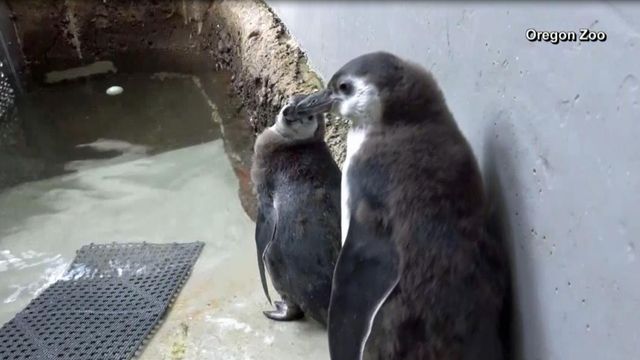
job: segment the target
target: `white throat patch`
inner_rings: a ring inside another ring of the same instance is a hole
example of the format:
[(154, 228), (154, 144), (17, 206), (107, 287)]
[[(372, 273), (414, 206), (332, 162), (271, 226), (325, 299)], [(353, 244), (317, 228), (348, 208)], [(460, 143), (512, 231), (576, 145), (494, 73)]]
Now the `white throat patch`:
[(343, 168), (341, 180), (341, 234), (342, 244), (344, 245), (348, 231), (351, 214), (349, 207), (349, 193), (348, 180), (347, 176), (352, 157), (358, 152), (366, 138), (366, 130), (363, 128), (353, 128), (349, 130), (347, 137), (347, 144), (345, 160), (343, 164)]
[(349, 95), (342, 95), (338, 111), (343, 117), (352, 121), (353, 125), (359, 126), (378, 121), (382, 115), (382, 105), (377, 88), (372, 84), (360, 78), (351, 78), (349, 80), (353, 86), (353, 94)]

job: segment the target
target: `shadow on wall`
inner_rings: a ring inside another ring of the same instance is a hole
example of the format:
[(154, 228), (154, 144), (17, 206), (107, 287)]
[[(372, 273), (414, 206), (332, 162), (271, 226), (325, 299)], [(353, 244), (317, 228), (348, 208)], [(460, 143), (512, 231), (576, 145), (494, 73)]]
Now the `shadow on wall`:
[[(502, 243), (507, 255), (510, 277), (507, 302), (503, 316), (501, 330), (506, 343), (507, 359), (544, 359), (545, 350), (542, 325), (540, 322), (541, 306), (532, 292), (536, 290), (536, 282), (532, 260), (528, 255), (522, 237), (518, 235), (516, 228), (530, 228), (522, 196), (517, 196), (520, 192), (519, 166), (511, 155), (512, 150), (517, 140), (512, 132), (492, 127), (485, 140), (483, 171), (487, 193), (492, 207), (488, 226), (490, 233)], [(523, 334), (527, 334), (527, 344), (535, 344), (536, 353), (527, 353), (524, 341)], [(510, 121), (502, 121), (501, 124), (507, 125)]]

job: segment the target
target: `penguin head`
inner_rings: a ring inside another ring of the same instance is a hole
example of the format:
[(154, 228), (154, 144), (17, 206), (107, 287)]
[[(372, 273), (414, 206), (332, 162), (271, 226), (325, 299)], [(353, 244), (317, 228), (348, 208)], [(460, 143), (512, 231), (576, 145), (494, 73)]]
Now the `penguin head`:
[(324, 117), (322, 113), (297, 114), (296, 109), (297, 103), (306, 97), (300, 95), (293, 95), (281, 109), (276, 118), (275, 124), (271, 128), (285, 138), (295, 141), (319, 138), (323, 138), (324, 134)]
[(378, 124), (394, 125), (392, 124), (421, 121), (434, 111), (446, 110), (443, 96), (432, 75), (418, 65), (413, 64), (387, 52), (375, 52), (360, 56), (350, 61), (334, 74), (325, 89), (310, 95), (298, 103), (295, 110), (300, 114), (322, 113), (331, 111), (351, 121), (355, 127)]

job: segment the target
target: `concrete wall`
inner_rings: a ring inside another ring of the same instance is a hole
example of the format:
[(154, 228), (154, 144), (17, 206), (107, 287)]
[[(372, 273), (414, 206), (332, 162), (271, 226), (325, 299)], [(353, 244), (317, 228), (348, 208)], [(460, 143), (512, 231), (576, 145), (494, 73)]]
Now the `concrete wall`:
[[(519, 4), (502, 2), (485, 4), (405, 2), (310, 2), (273, 0), (268, 2), (309, 56), (310, 63), (326, 80), (346, 61), (365, 52), (384, 49), (421, 63), (435, 74), (460, 125), (473, 146), (493, 195), (503, 209), (502, 220), (509, 244), (514, 275), (522, 359), (640, 359), (640, 230), (640, 81), (640, 3), (606, 3)], [(542, 30), (575, 30), (584, 27), (606, 32), (606, 43), (533, 43), (525, 40), (525, 30), (531, 27)]]

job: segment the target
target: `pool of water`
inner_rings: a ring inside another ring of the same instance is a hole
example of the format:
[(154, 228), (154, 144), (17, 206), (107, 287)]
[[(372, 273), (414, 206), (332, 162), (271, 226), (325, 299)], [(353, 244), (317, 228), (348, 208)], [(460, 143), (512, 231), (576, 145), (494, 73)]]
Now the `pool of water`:
[[(260, 286), (255, 260), (254, 225), (239, 200), (239, 175), (245, 172), (250, 140), (242, 131), (244, 124), (236, 101), (225, 93), (225, 75), (196, 76), (173, 74), (119, 74), (113, 76), (38, 89), (19, 101), (20, 116), (24, 122), (32, 155), (47, 159), (56, 170), (47, 178), (19, 185), (0, 192), (0, 325), (9, 320), (41, 291), (60, 277), (80, 247), (88, 243), (143, 242), (157, 243), (202, 241), (206, 244), (192, 274), (161, 326), (144, 349), (141, 359), (328, 359), (325, 331), (312, 321), (278, 323), (265, 319), (261, 311), (269, 307)], [(123, 86), (122, 95), (108, 96), (104, 90), (113, 85)]]

